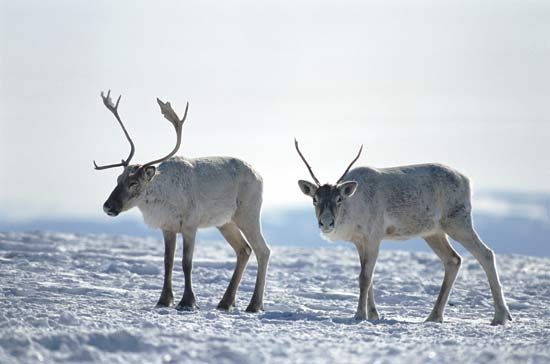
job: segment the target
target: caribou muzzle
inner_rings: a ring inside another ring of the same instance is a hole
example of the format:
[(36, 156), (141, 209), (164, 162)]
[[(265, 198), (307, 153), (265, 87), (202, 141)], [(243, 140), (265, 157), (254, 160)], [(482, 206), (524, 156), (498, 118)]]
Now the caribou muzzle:
[(321, 212), (318, 218), (318, 225), (320, 229), (323, 233), (329, 233), (333, 231), (335, 227), (335, 219), (334, 214), (330, 212), (331, 210), (330, 208), (326, 208), (325, 211)]
[(114, 207), (110, 204), (110, 201), (108, 201), (104, 203), (103, 208), (104, 212), (108, 215), (114, 217), (118, 215), (121, 212), (120, 209), (118, 209)]
[(329, 219), (325, 220), (320, 220), (319, 223), (319, 227), (322, 231), (324, 233), (329, 233), (333, 230), (334, 230), (335, 223), (334, 225), (334, 219)]

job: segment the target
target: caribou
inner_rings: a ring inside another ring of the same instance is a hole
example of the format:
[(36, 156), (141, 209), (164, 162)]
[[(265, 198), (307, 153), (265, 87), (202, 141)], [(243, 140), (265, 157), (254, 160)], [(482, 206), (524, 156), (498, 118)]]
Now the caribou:
[(298, 181), (301, 191), (312, 199), (321, 234), (330, 241), (341, 240), (352, 242), (357, 249), (361, 267), (359, 278), (360, 293), (355, 320), (380, 320), (373, 293), (373, 277), (381, 240), (405, 240), (415, 237), (421, 237), (441, 260), (444, 267), (443, 283), (434, 306), (426, 321), (442, 323), (444, 310), (461, 264), (461, 258), (448, 241), (448, 236), (458, 242), (470, 252), (481, 265), (487, 276), (494, 303), (494, 316), (491, 325), (503, 324), (512, 318), (505, 300), (496, 265), (494, 252), (480, 239), (473, 226), (472, 217), (471, 188), (468, 178), (452, 168), (438, 164), (423, 164), (380, 169), (364, 167), (351, 168), (361, 155), (362, 145), (358, 154), (335, 184), (321, 184), (314, 174), (295, 140), (295, 147), (315, 183), (303, 180)]
[(246, 162), (232, 157), (207, 157), (190, 159), (181, 157), (173, 157), (181, 145), (182, 126), (187, 116), (189, 103), (187, 103), (183, 118), (179, 118), (169, 102), (157, 101), (162, 114), (175, 128), (177, 140), (174, 149), (166, 156), (143, 164), (130, 164), (135, 150), (134, 144), (119, 115), (118, 108), (121, 95), (114, 104), (108, 91), (106, 96), (102, 91), (101, 96), (106, 108), (113, 114), (123, 131), (130, 145), (130, 154), (126, 159), (114, 164), (99, 166), (94, 162), (95, 170), (102, 170), (121, 166), (124, 170), (118, 177), (116, 186), (102, 207), (108, 216), (115, 216), (134, 207), (140, 210), (146, 225), (161, 230), (164, 238), (164, 283), (157, 306), (168, 307), (173, 304), (172, 273), (177, 233), (183, 236), (183, 252), (182, 267), (185, 281), (183, 297), (175, 309), (182, 310), (193, 310), (198, 307), (192, 285), (191, 273), (196, 232), (199, 228), (216, 227), (236, 253), (236, 265), (228, 286), (217, 308), (228, 311), (235, 303), (236, 293), (252, 250), (255, 254), (258, 265), (255, 288), (246, 312), (257, 312), (263, 310), (263, 297), (270, 250), (262, 234), (260, 219), (263, 184), (261, 176)]

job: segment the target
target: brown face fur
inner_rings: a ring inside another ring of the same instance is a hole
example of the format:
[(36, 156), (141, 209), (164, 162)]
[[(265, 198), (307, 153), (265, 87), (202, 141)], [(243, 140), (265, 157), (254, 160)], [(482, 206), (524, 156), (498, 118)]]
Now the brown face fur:
[(327, 232), (333, 229), (338, 211), (343, 199), (335, 185), (325, 184), (317, 189), (313, 198), (313, 202), (318, 222), (319, 228), (325, 232)]
[(346, 182), (336, 185), (326, 184), (319, 187), (307, 181), (299, 181), (299, 185), (303, 193), (313, 198), (313, 202), (319, 227), (323, 233), (329, 233), (334, 229), (339, 210), (343, 201), (353, 195), (357, 187), (357, 182), (351, 181)]
[(103, 208), (106, 214), (113, 217), (135, 206), (135, 202), (142, 194), (149, 181), (152, 179), (156, 171), (157, 170), (153, 165), (141, 170), (140, 165), (130, 165), (124, 169), (123, 173), (117, 178), (117, 185), (111, 193), (106, 202), (104, 203)]

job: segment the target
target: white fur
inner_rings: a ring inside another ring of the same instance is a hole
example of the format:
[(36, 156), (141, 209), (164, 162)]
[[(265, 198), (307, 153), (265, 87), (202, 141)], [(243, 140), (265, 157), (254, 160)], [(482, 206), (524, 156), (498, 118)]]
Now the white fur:
[[(356, 245), (361, 261), (360, 288), (361, 292), (356, 316), (359, 320), (367, 318), (367, 297), (368, 299), (368, 318), (377, 319), (378, 315), (372, 293), (372, 279), (380, 242), (385, 239), (404, 240), (416, 237), (424, 238), (441, 259), (445, 267), (445, 277), (438, 300), (428, 320), (442, 323), (444, 307), (460, 265), (460, 257), (448, 243), (447, 235), (460, 243), (476, 257), (486, 272), (494, 299), (495, 313), (493, 324), (501, 324), (511, 319), (503, 294), (496, 267), (494, 253), (479, 239), (472, 225), (471, 210), (471, 194), (469, 180), (458, 172), (446, 166), (434, 164), (419, 165), (380, 169), (361, 167), (353, 169), (346, 174), (342, 181), (354, 181), (358, 183), (357, 191), (349, 198), (344, 198), (334, 217), (334, 229), (327, 233), (321, 233), (323, 237), (331, 241), (338, 240), (350, 241)], [(311, 183), (300, 182), (302, 190), (306, 195), (313, 196), (316, 192), (311, 190)], [(320, 219), (327, 213), (325, 208)]]
[(176, 234), (181, 233), (184, 239), (184, 252), (183, 269), (186, 282), (184, 296), (178, 307), (186, 309), (195, 307), (195, 299), (191, 284), (191, 270), (196, 231), (200, 228), (217, 227), (235, 250), (237, 257), (237, 265), (229, 286), (220, 304), (220, 308), (228, 309), (234, 304), (235, 294), (250, 253), (254, 251), (258, 264), (256, 287), (250, 304), (247, 310), (255, 312), (263, 309), (263, 295), (270, 250), (265, 241), (261, 232), (260, 218), (263, 188), (262, 178), (252, 167), (239, 159), (227, 157), (211, 157), (191, 159), (173, 157), (161, 163), (158, 167), (154, 176), (139, 176), (139, 187), (131, 187), (139, 173), (139, 166), (128, 166), (118, 180), (118, 184), (105, 205), (121, 205), (122, 212), (136, 206), (141, 211), (144, 221), (149, 227), (162, 229), (165, 240), (165, 282), (159, 304), (165, 306), (170, 305), (172, 301), (171, 271), (173, 262)]
[(214, 157), (191, 159), (175, 157), (159, 165), (155, 176), (144, 193), (136, 203), (143, 215), (145, 223), (151, 227), (180, 232), (183, 226), (202, 228), (216, 226), (221, 226), (229, 222), (236, 211), (238, 201), (243, 198), (239, 194), (240, 190), (245, 188), (250, 189), (255, 196), (262, 196), (262, 179), (251, 167), (238, 159)]

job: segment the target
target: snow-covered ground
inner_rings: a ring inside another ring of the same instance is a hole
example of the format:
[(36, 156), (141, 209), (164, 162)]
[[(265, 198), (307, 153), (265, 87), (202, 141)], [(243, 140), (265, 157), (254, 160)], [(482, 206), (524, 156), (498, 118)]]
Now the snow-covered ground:
[[(229, 281), (235, 259), (228, 245), (220, 241), (199, 241), (196, 246), (194, 269), (194, 286), (200, 310), (190, 313), (153, 308), (161, 291), (163, 246), (159, 239), (117, 236), (81, 235), (36, 232), (32, 233), (0, 233), (0, 363), (34, 362), (179, 363), (245, 363), (278, 362), (309, 363), (360, 362), (395, 363), (487, 362), (550, 363), (550, 259), (513, 255), (498, 255), (501, 278), (514, 320), (504, 327), (491, 327), (492, 302), (484, 273), (471, 256), (466, 256), (450, 300), (444, 324), (423, 323), (438, 293), (443, 274), (442, 266), (433, 254), (390, 251), (382, 251), (375, 275), (375, 294), (382, 319), (378, 322), (355, 322), (353, 318), (358, 294), (357, 277), (359, 266), (354, 250), (329, 246), (322, 249), (307, 249), (274, 247), (268, 275), (264, 313), (252, 314), (243, 312), (253, 291), (256, 264), (252, 258), (239, 289), (236, 308), (227, 314), (215, 309)], [(177, 263), (174, 278), (175, 296), (181, 296), (183, 289), (183, 277)], [(177, 250), (181, 258), (181, 241)]]

